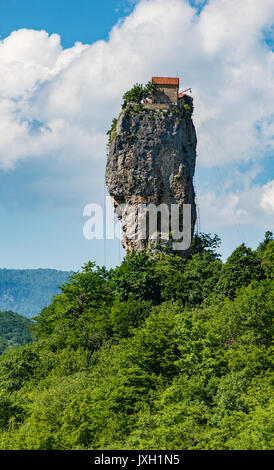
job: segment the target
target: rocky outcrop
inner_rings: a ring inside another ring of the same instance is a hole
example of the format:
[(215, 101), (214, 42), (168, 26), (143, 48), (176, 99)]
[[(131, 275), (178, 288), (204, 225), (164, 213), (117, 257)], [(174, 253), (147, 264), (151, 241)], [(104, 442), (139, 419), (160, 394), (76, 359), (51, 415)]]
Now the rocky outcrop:
[[(145, 250), (151, 243), (148, 236), (144, 239), (139, 238), (137, 232), (137, 217), (135, 211), (121, 210), (119, 205), (126, 204), (135, 209), (140, 204), (154, 203), (157, 207), (164, 202), (169, 207), (173, 204), (178, 204), (180, 215), (180, 230), (183, 230), (183, 204), (191, 204), (191, 231), (193, 235), (196, 218), (195, 197), (193, 183), (196, 155), (196, 133), (191, 117), (193, 108), (192, 103), (192, 98), (185, 96), (178, 106), (163, 104), (139, 104), (129, 103), (122, 111), (110, 136), (109, 149), (106, 171), (106, 183), (109, 193), (113, 197), (114, 209), (122, 224), (124, 234), (122, 244), (127, 251), (134, 250), (138, 252)], [(188, 255), (188, 250), (180, 253), (183, 257)]]

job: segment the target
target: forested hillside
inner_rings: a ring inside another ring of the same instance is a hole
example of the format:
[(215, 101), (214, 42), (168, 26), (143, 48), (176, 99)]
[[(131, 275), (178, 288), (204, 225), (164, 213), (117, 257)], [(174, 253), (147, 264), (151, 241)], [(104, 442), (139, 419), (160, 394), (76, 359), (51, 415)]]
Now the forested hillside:
[(272, 234), (268, 232), (265, 239), (254, 252), (242, 243), (223, 264), (218, 255), (218, 238), (202, 234), (194, 239), (191, 259), (187, 261), (176, 256), (160, 254), (153, 258), (144, 253), (127, 257), (119, 267), (109, 271), (89, 263), (66, 284), (52, 302), (37, 318), (35, 330), (36, 342), (5, 351), (0, 358), (0, 449), (269, 449), (273, 448), (273, 370), (272, 325), (274, 298), (273, 284), (274, 246)]
[(6, 349), (14, 346), (23, 344), (32, 340), (32, 336), (30, 328), (32, 327), (33, 323), (32, 321), (17, 314), (13, 312), (0, 312), (0, 355)]
[(67, 281), (72, 272), (60, 271), (52, 269), (25, 269), (21, 270), (13, 269), (0, 269), (0, 311), (12, 311), (24, 316), (30, 318), (39, 313), (42, 309), (50, 304), (52, 297), (58, 293), (58, 286)]

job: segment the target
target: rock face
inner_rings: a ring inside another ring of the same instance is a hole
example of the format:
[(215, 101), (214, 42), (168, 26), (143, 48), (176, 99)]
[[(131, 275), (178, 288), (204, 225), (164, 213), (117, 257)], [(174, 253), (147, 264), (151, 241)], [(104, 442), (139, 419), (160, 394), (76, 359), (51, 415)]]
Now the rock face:
[[(193, 234), (196, 217), (195, 197), (193, 185), (193, 179), (195, 168), (197, 138), (191, 116), (193, 108), (191, 96), (184, 96), (179, 102), (178, 106), (163, 104), (141, 104), (128, 103), (120, 114), (115, 128), (110, 135), (109, 152), (106, 170), (106, 184), (110, 195), (113, 199), (114, 209), (118, 217), (122, 221), (123, 235), (122, 243), (127, 252), (134, 250), (138, 252), (144, 251), (147, 247), (155, 247), (147, 234), (144, 240), (138, 237), (138, 227), (137, 211), (120, 210), (118, 205), (125, 204), (136, 210), (138, 205), (152, 203), (158, 206), (164, 203), (169, 207), (173, 204), (179, 204), (179, 224), (181, 232), (183, 228), (183, 204), (191, 204), (191, 238)], [(177, 253), (183, 256), (188, 256), (189, 250), (184, 250)]]

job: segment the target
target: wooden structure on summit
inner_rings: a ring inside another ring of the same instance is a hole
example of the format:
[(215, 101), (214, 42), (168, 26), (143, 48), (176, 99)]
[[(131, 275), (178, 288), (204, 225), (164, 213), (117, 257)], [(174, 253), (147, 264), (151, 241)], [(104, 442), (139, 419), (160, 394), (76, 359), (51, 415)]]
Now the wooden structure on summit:
[(169, 104), (178, 105), (179, 82), (179, 78), (167, 77), (152, 77), (152, 82), (155, 86), (155, 90), (153, 94), (153, 103)]

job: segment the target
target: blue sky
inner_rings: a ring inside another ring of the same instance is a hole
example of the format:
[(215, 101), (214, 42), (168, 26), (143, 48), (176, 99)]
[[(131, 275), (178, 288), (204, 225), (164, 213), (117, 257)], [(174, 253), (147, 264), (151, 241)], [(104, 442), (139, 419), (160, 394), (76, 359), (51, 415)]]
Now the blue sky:
[(90, 259), (111, 266), (120, 263), (123, 253), (118, 241), (85, 240), (82, 233), (84, 219), (82, 215), (84, 205), (91, 202), (102, 203), (104, 196), (104, 172), (106, 160), (106, 131), (119, 109), (123, 92), (136, 82), (146, 82), (154, 75), (179, 75), (184, 89), (192, 85), (195, 108), (194, 119), (198, 137), (197, 166), (195, 181), (200, 217), (200, 230), (219, 234), (222, 239), (222, 253), (225, 258), (241, 241), (253, 247), (263, 238), (264, 231), (272, 228), (274, 208), (273, 155), (273, 52), (273, 4), (268, 0), (262, 0), (257, 8), (252, 0), (242, 0), (240, 10), (236, 0), (211, 0), (207, 2), (196, 0), (144, 0), (137, 2), (124, 0), (95, 2), (87, 0), (71, 1), (0, 0), (0, 65), (0, 130), (2, 137), (0, 144), (0, 167), (1, 267), (18, 268), (51, 267), (61, 269), (77, 269)]
[(134, 5), (134, 1), (120, 0), (102, 0), (98, 1), (88, 0), (81, 0), (77, 1), (73, 0), (0, 0), (1, 7), (0, 28), (2, 37), (7, 37), (13, 30), (24, 28), (41, 30), (39, 29), (44, 29), (49, 33), (59, 33), (61, 37), (63, 47), (72, 47), (75, 41), (80, 41), (84, 43), (91, 43), (99, 39), (107, 39), (109, 32), (119, 19), (132, 11)]
[[(82, 208), (88, 199), (81, 200), (81, 195), (72, 202), (66, 200), (61, 196), (53, 197), (49, 194), (45, 194), (37, 182), (39, 178), (52, 177), (52, 171), (56, 177), (56, 165), (31, 159), (19, 165), (12, 171), (0, 171), (0, 196), (1, 204), (0, 213), (2, 222), (1, 235), (1, 267), (22, 268), (51, 267), (65, 269), (77, 269), (91, 258), (100, 264), (116, 265), (121, 261), (123, 253), (119, 240), (104, 242), (100, 240), (86, 241), (82, 235)], [(24, 28), (39, 30), (46, 30), (49, 34), (56, 33), (60, 34), (62, 46), (66, 48), (72, 47), (76, 41), (89, 44), (100, 39), (107, 40), (111, 28), (126, 15), (132, 11), (135, 2), (124, 0), (103, 0), (99, 1), (81, 0), (49, 0), (45, 1), (29, 0), (0, 0), (0, 33), (2, 40), (15, 30)], [(101, 182), (103, 186), (104, 176), (101, 171)]]

